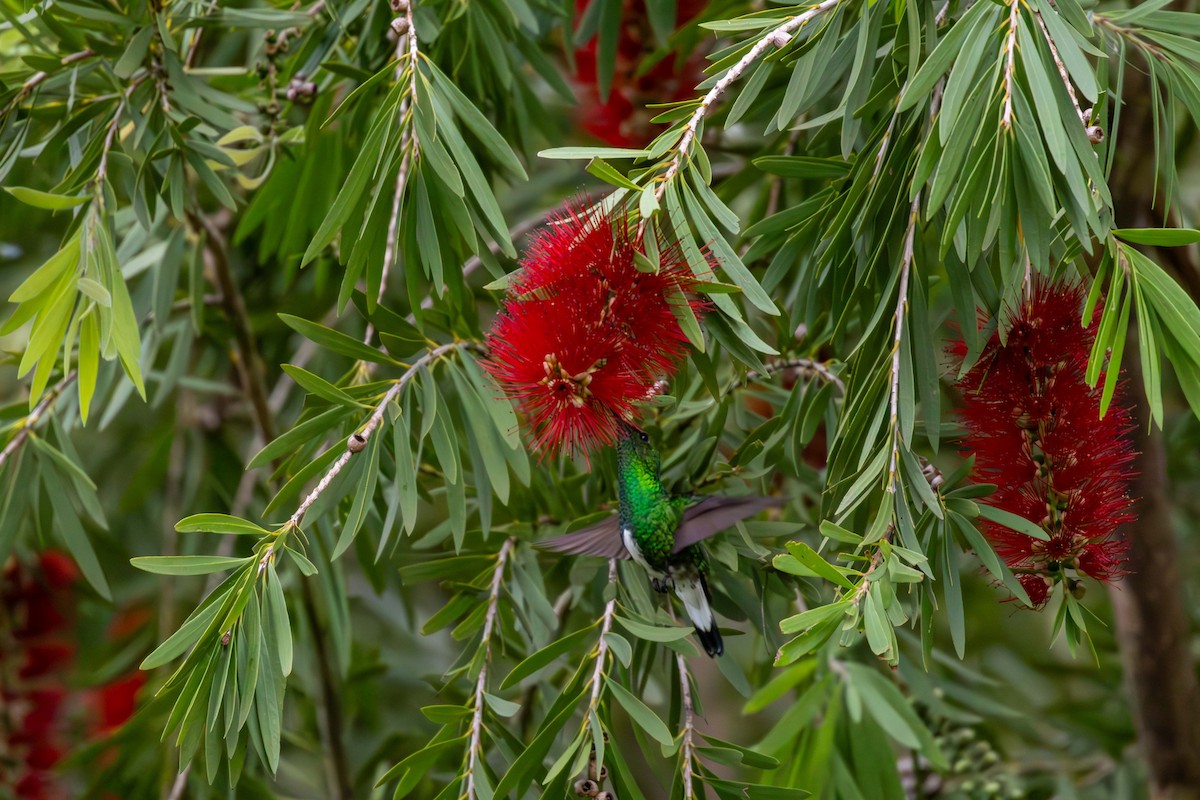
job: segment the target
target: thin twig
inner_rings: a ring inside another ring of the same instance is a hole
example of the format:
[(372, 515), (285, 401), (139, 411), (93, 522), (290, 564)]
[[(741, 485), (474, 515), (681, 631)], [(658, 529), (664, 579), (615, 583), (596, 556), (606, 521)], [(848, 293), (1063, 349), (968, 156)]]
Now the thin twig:
[(1023, 295), (1025, 303), (1028, 304), (1032, 301), (1033, 296), (1032, 275), (1032, 262), (1027, 249), (1025, 255), (1025, 259), (1023, 281)]
[[(404, 7), (404, 17), (398, 19), (405, 19), (405, 32), (397, 37), (395, 57), (397, 61), (395, 75), (397, 80), (402, 80), (407, 56), (410, 81), (408, 89), (401, 101), (397, 113), (402, 127), (400, 147), (402, 155), (396, 178), (386, 239), (384, 258), (376, 301), (381, 303), (385, 295), (390, 273), (398, 258), (398, 243), (401, 203), (406, 187), (411, 165), (419, 146), (419, 142), (410, 108), (415, 101), (418, 78), (418, 43), (413, 16), (413, 6), (416, 0), (409, 0)], [(369, 345), (374, 335), (374, 327), (368, 322), (364, 340)]]
[[(613, 594), (612, 600), (605, 603), (604, 614), (600, 619), (600, 642), (596, 646), (596, 665), (592, 672), (592, 692), (588, 700), (588, 708), (583, 713), (583, 728), (587, 728), (593, 713), (600, 704), (600, 689), (604, 681), (604, 669), (608, 659), (608, 631), (612, 631), (612, 620), (617, 611), (617, 595)], [(608, 559), (608, 584), (617, 583), (617, 559)], [(596, 758), (595, 774), (599, 776), (604, 765)], [(594, 751), (596, 742), (592, 742)]]
[[(15, 108), (31, 91), (50, 77), (50, 73), (43, 71), (39, 71), (27, 79), (9, 104), (8, 109)], [(95, 52), (90, 47), (60, 58), (60, 65), (67, 66), (94, 56)]]
[(186, 789), (188, 779), (191, 769), (190, 762), (177, 776), (167, 797), (167, 800), (181, 800)]
[(491, 651), (491, 639), (498, 611), (501, 586), (508, 558), (516, 543), (515, 538), (509, 538), (503, 544), (498, 554), (496, 566), (493, 571), (480, 646), (483, 651), (482, 665), (476, 680), (467, 767), (465, 774), (466, 780), (465, 800), (476, 800), (475, 771), (482, 753), (481, 741), (483, 724), (483, 711), (487, 684), (488, 668)]
[(688, 152), (707, 113), (739, 76), (770, 49), (784, 46), (796, 31), (813, 19), (836, 6), (842, 0), (824, 0), (805, 12), (789, 19), (769, 31), (736, 63), (719, 79), (702, 99), (700, 105), (685, 124), (674, 155), (655, 192), (656, 199), (661, 200), (669, 184), (677, 175), (688, 157)]
[(1073, 107), (1082, 124), (1087, 125), (1087, 119), (1078, 101), (1077, 96), (1068, 72), (1060, 56), (1055, 43), (1048, 30), (1040, 11), (1035, 10), (1034, 15), (1047, 43), (1061, 80), (1066, 89)]
[(333, 796), (340, 800), (351, 800), (354, 796), (353, 787), (342, 735), (343, 726), (340, 695), (332, 666), (332, 659), (326, 640), (325, 632), (319, 628), (319, 618), (315, 596), (310, 581), (302, 579), (299, 583), (306, 618), (312, 630), (321, 693), (320, 714), (324, 724), (324, 737), (328, 747), (328, 754), (332, 769), (327, 772)]
[(451, 351), (475, 344), (469, 341), (458, 341), (440, 345), (416, 360), (387, 391), (363, 426), (351, 439), (352, 445), (348, 444), (346, 451), (339, 457), (297, 508), (288, 521), (287, 525), (298, 526), (304, 515), (347, 464), (356, 451), (349, 448), (355, 447), (359, 450), (380, 426), (389, 403), (397, 397), (422, 368)]
[[(584, 715), (584, 726), (588, 725), (588, 719), (590, 715), (598, 706), (601, 690), (603, 676), (608, 654), (608, 643), (606, 637), (610, 631), (615, 613), (616, 595), (606, 603), (601, 622), (600, 636), (595, 659), (595, 667), (590, 682), (591, 689), (590, 698), (587, 710)], [(608, 583), (615, 583), (617, 579), (617, 559), (609, 559)], [(600, 769), (601, 765), (597, 764), (596, 770)]]
[(103, 143), (101, 155), (95, 179), (96, 186), (102, 186), (107, 179), (108, 156), (119, 128), (122, 115), (133, 93), (149, 75), (147, 71), (132, 81), (126, 89), (109, 123), (106, 135)]
[(1004, 129), (1012, 129), (1012, 100), (1015, 78), (1015, 54), (1016, 40), (1019, 21), (1019, 9), (1021, 0), (1010, 0), (1009, 30), (1005, 40), (1004, 52), (1006, 61), (1005, 66), (1005, 84), (1004, 103), (1001, 124)]
[[(204, 35), (205, 28), (201, 25), (196, 27), (195, 33), (191, 38), (186, 47), (186, 52), (184, 60), (184, 66), (185, 70), (190, 70), (193, 66), (199, 50), (199, 46)], [(195, 19), (202, 19), (212, 13), (218, 6), (219, 0), (210, 0), (209, 4), (203, 10)]]
[[(234, 328), (237, 351), (237, 367), (245, 390), (250, 398), (256, 424), (256, 438), (264, 443), (274, 438), (274, 411), (267, 393), (265, 374), (245, 301), (233, 276), (223, 234), (219, 226), (205, 215), (188, 215), (193, 226), (203, 228), (207, 235), (206, 251), (222, 295), (222, 302)], [(323, 724), (325, 745), (332, 765), (328, 775), (332, 796), (340, 800), (349, 800), (353, 795), (353, 785), (342, 733), (342, 715), (340, 701), (328, 646), (320, 626), (314, 594), (308, 581), (300, 581), (300, 587), (305, 615), (312, 631), (319, 678), (321, 720)], [(252, 493), (253, 479), (246, 476), (239, 485), (238, 499), (248, 501)], [(259, 564), (260, 574), (275, 555), (275, 544), (266, 549)]]
[(941, 28), (947, 20), (949, 10), (951, 6), (951, 1), (948, 0), (935, 16), (935, 28)]
[(19, 424), (20, 428), (15, 435), (0, 452), (0, 467), (2, 467), (6, 460), (20, 448), (41, 418), (57, 400), (65, 389), (76, 377), (77, 371), (73, 371), (66, 376), (48, 392)]
[[(873, 582), (868, 578), (880, 565), (883, 561), (883, 547), (877, 547), (872, 554), (871, 560), (867, 570), (862, 573), (863, 577), (851, 598), (852, 605), (859, 605), (869, 590)], [(882, 540), (886, 540), (890, 539), (891, 529), (890, 525)]]
[(816, 376), (828, 383), (834, 384), (840, 392), (845, 392), (844, 382), (830, 370), (827, 363), (807, 358), (792, 358), (790, 359), (766, 362), (764, 372), (750, 371), (740, 383), (744, 385), (753, 383), (760, 379), (783, 371), (792, 370)]
[(680, 681), (683, 731), (680, 751), (682, 760), (682, 786), (684, 800), (692, 800), (696, 797), (693, 783), (693, 762), (695, 755), (694, 736), (694, 706), (691, 693), (690, 681), (685, 659), (682, 654), (676, 653), (676, 660)]
[[(181, 388), (176, 399), (176, 415), (171, 428), (171, 439), (162, 512), (163, 546), (163, 555), (173, 556), (178, 553), (178, 533), (174, 526), (182, 517), (182, 498), (187, 446), (185, 435), (190, 422), (191, 411), (194, 401), (190, 391)], [(175, 590), (177, 581), (168, 576), (161, 576), (160, 585), (159, 641), (164, 640), (175, 630)], [(229, 540), (236, 537), (222, 537)]]
[(1164, 52), (1156, 45), (1146, 41), (1140, 37), (1135, 29), (1119, 25), (1106, 15), (1102, 14), (1093, 14), (1093, 20), (1097, 25), (1106, 28), (1152, 54), (1159, 60), (1166, 61), (1168, 60)]
[(119, 124), (128, 96), (118, 104), (113, 117), (110, 121), (104, 141), (100, 160), (96, 175), (96, 185), (101, 185), (106, 181), (108, 158)]
[(894, 314), (894, 331), (891, 376), (890, 417), (892, 433), (892, 449), (889, 468), (888, 490), (894, 494), (898, 475), (898, 466), (901, 443), (899, 420), (899, 399), (903, 324), (907, 314), (908, 300), (908, 286), (911, 267), (913, 261), (915, 233), (920, 213), (920, 192), (912, 203), (903, 251), (896, 308)]
[(880, 147), (876, 157), (871, 180), (874, 181), (879, 177), (886, 159), (889, 145), (899, 114), (893, 114), (886, 130), (881, 138)]
[(256, 423), (264, 441), (272, 441), (275, 437), (273, 415), (270, 408), (265, 383), (265, 375), (245, 301), (233, 276), (223, 233), (211, 219), (202, 214), (188, 214), (193, 225), (206, 231), (206, 251), (221, 294), (221, 302), (233, 327), (239, 355), (235, 363), (243, 384), (243, 388), (250, 400)]

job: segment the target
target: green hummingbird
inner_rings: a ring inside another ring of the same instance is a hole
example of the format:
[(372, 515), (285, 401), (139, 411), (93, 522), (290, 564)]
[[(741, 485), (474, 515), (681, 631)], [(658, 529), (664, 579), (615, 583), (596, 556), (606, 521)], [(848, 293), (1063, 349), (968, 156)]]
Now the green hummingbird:
[(661, 458), (645, 432), (623, 421), (617, 447), (618, 477), (618, 514), (586, 528), (539, 543), (542, 548), (569, 554), (633, 559), (649, 572), (654, 590), (664, 594), (673, 589), (681, 600), (708, 656), (721, 656), (724, 646), (713, 609), (708, 580), (711, 567), (701, 541), (769, 507), (784, 504), (779, 498), (675, 495), (668, 494), (660, 476)]

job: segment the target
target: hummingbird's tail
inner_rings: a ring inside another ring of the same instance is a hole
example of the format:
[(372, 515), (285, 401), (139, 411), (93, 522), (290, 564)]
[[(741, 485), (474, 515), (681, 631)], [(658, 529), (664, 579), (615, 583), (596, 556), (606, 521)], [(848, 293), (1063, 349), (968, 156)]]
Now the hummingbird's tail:
[(711, 596), (707, 582), (702, 573), (698, 573), (693, 577), (682, 578), (677, 576), (675, 580), (675, 589), (685, 608), (695, 628), (697, 636), (708, 655), (712, 657), (722, 655), (724, 650), (723, 642), (711, 604)]

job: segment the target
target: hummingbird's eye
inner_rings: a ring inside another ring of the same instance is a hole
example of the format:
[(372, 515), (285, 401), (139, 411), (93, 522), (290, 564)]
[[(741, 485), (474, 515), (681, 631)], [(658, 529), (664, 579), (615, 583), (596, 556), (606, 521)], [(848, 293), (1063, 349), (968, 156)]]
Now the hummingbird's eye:
[(644, 432), (640, 432), (639, 435), (640, 439), (644, 442), (648, 443), (649, 439), (648, 434)]

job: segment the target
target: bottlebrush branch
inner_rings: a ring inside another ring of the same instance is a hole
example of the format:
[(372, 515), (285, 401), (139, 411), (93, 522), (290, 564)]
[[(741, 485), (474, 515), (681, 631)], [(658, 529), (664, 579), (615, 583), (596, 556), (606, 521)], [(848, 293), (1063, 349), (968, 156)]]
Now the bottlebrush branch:
[[(960, 415), (968, 432), (962, 450), (975, 458), (975, 477), (998, 486), (989, 503), (1036, 523), (1046, 531), (1049, 540), (1038, 540), (988, 521), (984, 530), (997, 552), (1018, 575), (1036, 608), (1046, 604), (1051, 586), (1069, 569), (1105, 582), (1120, 577), (1127, 547), (1117, 528), (1133, 518), (1128, 490), (1135, 453), (1130, 443), (1131, 411), (1121, 400), (1121, 388), (1105, 416), (1099, 414), (1103, 381), (1090, 388), (1085, 379), (1088, 356), (1099, 325), (1080, 326), (1083, 292), (1079, 284), (1040, 281), (1010, 323), (1006, 345), (994, 333), (978, 361), (959, 383), (966, 403)], [(967, 350), (961, 341), (954, 350), (961, 358)]]

